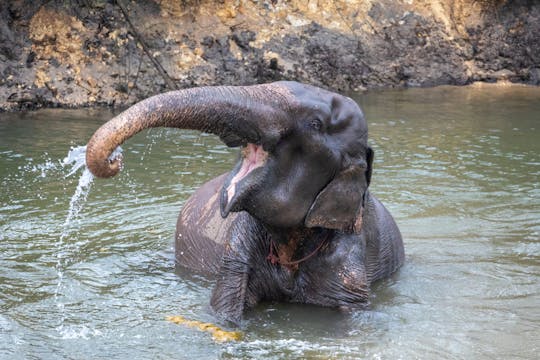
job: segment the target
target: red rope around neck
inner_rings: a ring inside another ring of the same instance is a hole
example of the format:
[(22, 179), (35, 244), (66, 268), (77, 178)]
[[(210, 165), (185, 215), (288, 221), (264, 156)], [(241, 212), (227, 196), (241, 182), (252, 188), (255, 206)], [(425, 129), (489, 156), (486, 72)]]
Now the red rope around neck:
[(327, 241), (328, 237), (325, 237), (315, 249), (311, 253), (300, 259), (292, 261), (282, 261), (276, 254), (277, 250), (278, 252), (277, 246), (273, 240), (270, 240), (270, 245), (269, 254), (266, 259), (273, 265), (279, 264), (283, 266), (289, 267), (293, 267), (307, 260), (315, 255), (323, 246)]

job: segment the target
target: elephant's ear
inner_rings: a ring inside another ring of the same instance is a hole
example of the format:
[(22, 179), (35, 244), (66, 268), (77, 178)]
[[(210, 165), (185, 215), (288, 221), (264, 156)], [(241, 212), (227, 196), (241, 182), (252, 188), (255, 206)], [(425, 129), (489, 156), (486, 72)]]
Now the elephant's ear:
[(339, 230), (350, 233), (356, 233), (361, 230), (363, 205), (363, 199), (371, 178), (373, 154), (372, 150), (368, 147), (367, 158), (367, 168), (356, 165), (351, 166), (340, 172), (318, 195), (312, 205), (305, 219), (305, 225), (308, 227), (320, 227)]

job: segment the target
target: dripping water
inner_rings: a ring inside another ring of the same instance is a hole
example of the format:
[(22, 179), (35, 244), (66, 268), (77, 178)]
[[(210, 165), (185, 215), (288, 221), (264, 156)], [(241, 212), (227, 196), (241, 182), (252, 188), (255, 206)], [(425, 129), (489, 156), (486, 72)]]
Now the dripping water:
[[(62, 164), (63, 167), (69, 167), (68, 172), (65, 176), (65, 179), (77, 173), (81, 169), (83, 169), (81, 177), (79, 179), (75, 192), (70, 201), (69, 210), (63, 225), (63, 230), (60, 237), (62, 239), (69, 235), (70, 227), (73, 222), (81, 211), (89, 193), (94, 177), (86, 166), (86, 146), (78, 146), (76, 147), (72, 147), (67, 156), (63, 159)], [(122, 152), (122, 147), (117, 147), (108, 158), (111, 159), (117, 158)]]
[[(70, 200), (68, 212), (62, 226), (62, 230), (57, 243), (56, 266), (57, 282), (54, 294), (55, 301), (60, 313), (60, 320), (57, 328), (59, 332), (63, 333), (63, 327), (66, 317), (64, 309), (64, 304), (60, 299), (61, 293), (63, 286), (64, 272), (69, 263), (70, 256), (74, 251), (78, 250), (79, 246), (74, 249), (70, 249), (67, 239), (76, 229), (73, 228), (73, 224), (77, 219), (88, 197), (94, 177), (90, 171), (86, 166), (86, 146), (77, 146), (71, 148), (66, 156), (61, 163), (62, 167), (67, 169), (67, 173), (63, 178), (68, 178), (76, 174), (82, 169), (76, 189)], [(115, 158), (123, 152), (120, 146), (110, 155), (109, 159)]]
[(63, 230), (61, 235), (61, 239), (68, 235), (70, 226), (74, 218), (80, 213), (89, 193), (93, 180), (93, 176), (86, 166), (85, 160), (86, 152), (86, 146), (78, 146), (76, 147), (72, 147), (68, 154), (64, 159), (62, 163), (63, 167), (71, 166), (71, 168), (65, 177), (69, 177), (73, 175), (83, 168), (83, 171), (74, 194), (71, 198), (68, 213), (63, 225)]

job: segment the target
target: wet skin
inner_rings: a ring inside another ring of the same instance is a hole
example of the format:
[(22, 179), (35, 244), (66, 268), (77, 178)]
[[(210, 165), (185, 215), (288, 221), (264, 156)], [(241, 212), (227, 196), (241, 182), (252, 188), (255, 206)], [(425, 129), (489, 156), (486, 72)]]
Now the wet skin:
[[(363, 226), (358, 234), (322, 228), (312, 228), (280, 229), (265, 225), (246, 212), (230, 214), (226, 219), (221, 219), (218, 198), (219, 193), (228, 174), (225, 174), (203, 185), (186, 203), (178, 219), (176, 239), (176, 260), (179, 265), (203, 272), (218, 274), (218, 280), (212, 294), (211, 305), (218, 316), (230, 321), (239, 322), (244, 311), (263, 300), (283, 301), (306, 303), (343, 309), (364, 308), (369, 302), (370, 285), (375, 281), (387, 277), (403, 263), (403, 248), (398, 229), (390, 214), (378, 200), (368, 192), (363, 215)], [(300, 263), (291, 265), (274, 264), (268, 259), (272, 240), (277, 242), (277, 254), (282, 262), (292, 262), (296, 259), (308, 258)]]
[(373, 152), (367, 144), (367, 125), (359, 106), (349, 98), (318, 88), (293, 82), (278, 83), (241, 87), (212, 87), (183, 90), (156, 96), (135, 105), (101, 127), (88, 143), (87, 164), (94, 174), (105, 177), (112, 176), (119, 170), (121, 159), (108, 159), (113, 149), (134, 134), (146, 128), (160, 126), (196, 129), (217, 134), (228, 146), (241, 148), (239, 161), (232, 171), (206, 183), (187, 201), (178, 220), (176, 239), (176, 261), (182, 267), (219, 274), (210, 304), (218, 317), (238, 323), (244, 311), (262, 300), (279, 300), (344, 308), (364, 307), (367, 303), (371, 283), (392, 273), (403, 263), (404, 254), (401, 235), (390, 214), (368, 190), (372, 172)]

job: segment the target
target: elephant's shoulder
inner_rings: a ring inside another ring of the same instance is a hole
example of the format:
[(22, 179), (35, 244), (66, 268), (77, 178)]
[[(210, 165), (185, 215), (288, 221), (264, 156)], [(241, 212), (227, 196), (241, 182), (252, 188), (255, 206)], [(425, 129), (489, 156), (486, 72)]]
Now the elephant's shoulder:
[(231, 213), (227, 218), (223, 219), (220, 212), (219, 199), (220, 190), (228, 174), (224, 174), (209, 181), (200, 187), (185, 203), (179, 217), (177, 230), (187, 230), (195, 241), (199, 239), (209, 240), (218, 244), (222, 244), (226, 241), (231, 224), (235, 221), (237, 216), (235, 213)]
[(218, 196), (226, 174), (211, 180), (202, 186), (186, 201), (178, 218), (176, 230), (176, 262), (185, 267), (206, 272), (214, 273), (218, 271), (225, 244), (228, 240), (231, 226), (236, 220), (237, 215), (232, 213), (225, 220), (221, 216), (219, 206)]

